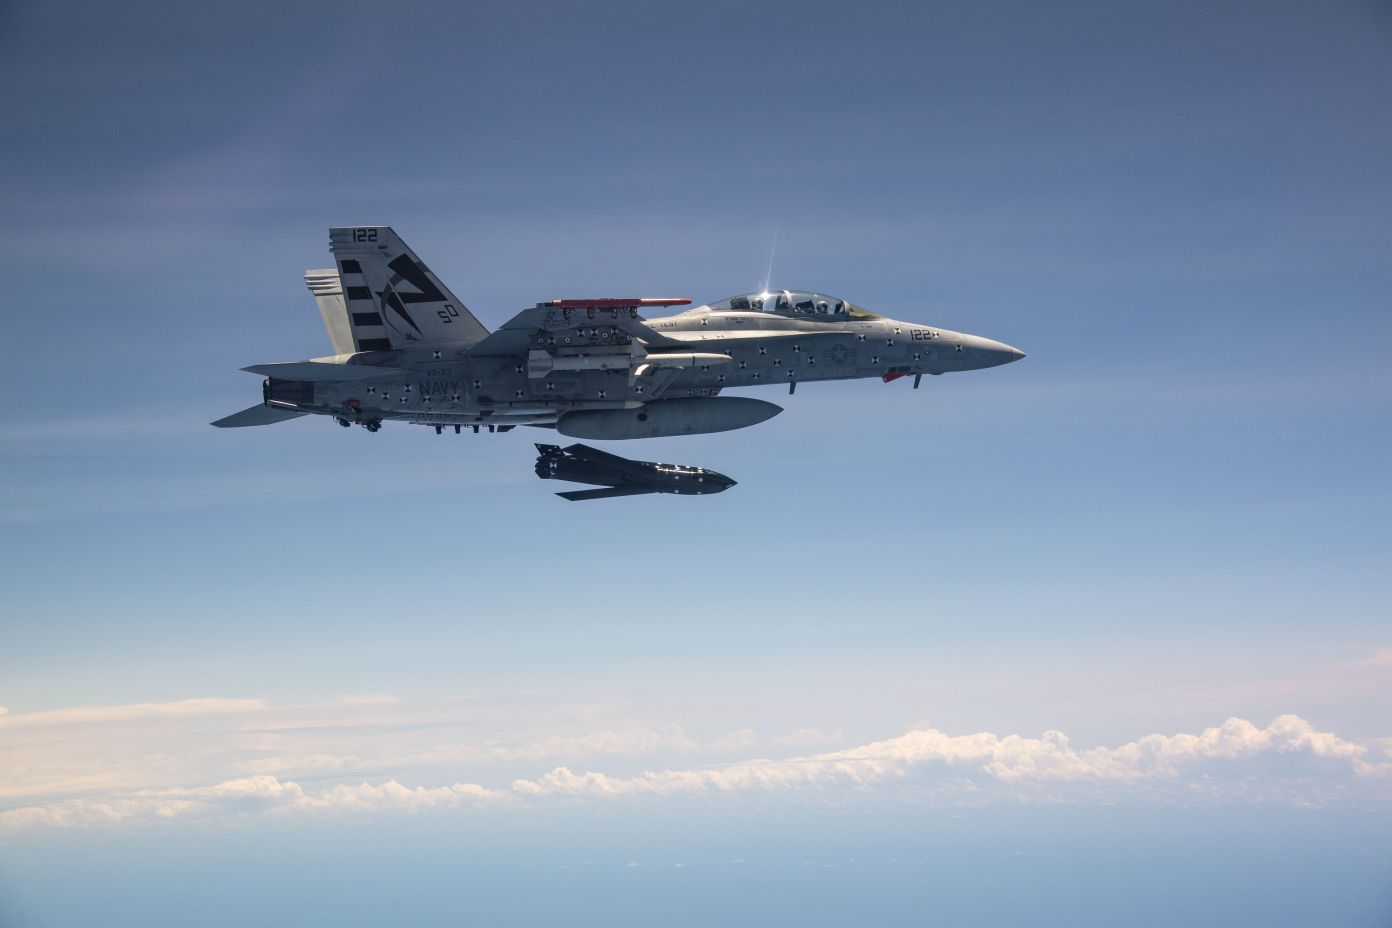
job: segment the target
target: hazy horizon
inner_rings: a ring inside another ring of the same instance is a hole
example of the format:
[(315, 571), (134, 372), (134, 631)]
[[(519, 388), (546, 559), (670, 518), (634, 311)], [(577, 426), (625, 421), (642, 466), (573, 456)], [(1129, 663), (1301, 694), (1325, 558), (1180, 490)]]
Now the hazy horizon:
[[(0, 530), (6, 565), (0, 676), (0, 925), (616, 923), (853, 923), (1385, 925), (1392, 914), (1391, 374), (1382, 352), (1392, 332), (1392, 16), (1384, 4), (1297, 3), (600, 4), (8, 4), (0, 12), (7, 422), (0, 434)], [(328, 354), (328, 340), (300, 274), (326, 263), (330, 225), (390, 224), (490, 329), (539, 300), (608, 294), (717, 300), (770, 282), (836, 294), (882, 314), (1006, 341), (1028, 357), (996, 369), (885, 384), (876, 380), (745, 391), (786, 411), (746, 431), (604, 446), (623, 455), (706, 466), (739, 481), (722, 495), (565, 503), (531, 471), (540, 430), (457, 436), (391, 423), (375, 436), (316, 416), (260, 429), (214, 430), (207, 423), (257, 402), (261, 382), (240, 367)]]

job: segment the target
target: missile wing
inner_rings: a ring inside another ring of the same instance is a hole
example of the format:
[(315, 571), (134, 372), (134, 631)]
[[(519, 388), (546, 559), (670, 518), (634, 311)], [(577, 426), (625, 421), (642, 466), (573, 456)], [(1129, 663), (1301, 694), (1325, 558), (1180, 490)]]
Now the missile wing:
[(560, 492), (556, 495), (572, 501), (658, 493), (681, 495), (703, 495), (720, 492), (734, 485), (735, 481), (719, 473), (697, 467), (631, 460), (581, 444), (576, 444), (563, 448), (557, 445), (537, 444), (538, 456), (535, 467), (536, 474), (543, 479), (557, 479), (599, 486), (603, 489)]
[(644, 495), (657, 492), (653, 489), (640, 486), (620, 486), (595, 489), (559, 492), (555, 495), (571, 501), (578, 501), (638, 495)]

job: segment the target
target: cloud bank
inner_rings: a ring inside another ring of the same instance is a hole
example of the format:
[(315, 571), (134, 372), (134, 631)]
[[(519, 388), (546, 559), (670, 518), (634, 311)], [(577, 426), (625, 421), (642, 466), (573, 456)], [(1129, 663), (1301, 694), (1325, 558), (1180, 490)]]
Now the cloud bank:
[[(133, 789), (116, 796), (59, 800), (0, 811), (0, 827), (77, 826), (174, 819), (233, 820), (254, 816), (433, 811), (483, 806), (521, 810), (544, 802), (760, 795), (832, 800), (909, 795), (976, 801), (992, 798), (1060, 800), (1185, 798), (1278, 800), (1302, 804), (1341, 800), (1384, 806), (1392, 797), (1392, 753), (1387, 742), (1360, 743), (1318, 730), (1299, 715), (1282, 715), (1263, 728), (1237, 717), (1196, 734), (1152, 734), (1116, 747), (1075, 748), (1064, 733), (1049, 730), (1038, 737), (985, 733), (950, 735), (934, 729), (911, 730), (897, 737), (824, 753), (617, 775), (558, 766), (538, 776), (517, 778), (491, 786), (467, 782), (432, 787), (403, 785), (393, 777), (377, 783), (339, 783), (315, 789), (267, 774), (227, 779), (208, 786)], [(588, 739), (561, 739), (561, 745), (587, 751), (617, 740), (627, 750), (633, 738), (606, 731)], [(677, 729), (652, 736), (665, 744), (686, 738)]]

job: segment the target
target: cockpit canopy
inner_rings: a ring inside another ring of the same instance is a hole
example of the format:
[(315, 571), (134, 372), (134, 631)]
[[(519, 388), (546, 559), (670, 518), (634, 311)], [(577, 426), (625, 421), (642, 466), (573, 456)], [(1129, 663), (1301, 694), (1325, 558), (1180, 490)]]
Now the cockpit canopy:
[(715, 311), (745, 311), (775, 313), (796, 316), (861, 319), (877, 319), (882, 317), (852, 303), (830, 296), (808, 291), (778, 290), (767, 290), (759, 292), (734, 296), (708, 304), (709, 309)]

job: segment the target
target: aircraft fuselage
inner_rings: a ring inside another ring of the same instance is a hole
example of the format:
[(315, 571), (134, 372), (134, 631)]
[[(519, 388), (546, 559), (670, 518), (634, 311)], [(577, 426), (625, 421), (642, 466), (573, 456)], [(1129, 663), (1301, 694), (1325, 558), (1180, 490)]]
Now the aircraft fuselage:
[[(937, 327), (885, 318), (824, 320), (796, 318), (769, 313), (697, 308), (671, 316), (645, 320), (646, 327), (690, 349), (697, 359), (681, 368), (635, 373), (643, 362), (618, 351), (633, 340), (620, 333), (570, 349), (566, 334), (548, 336), (539, 348), (560, 357), (580, 359), (612, 358), (609, 369), (555, 368), (539, 375), (520, 355), (500, 356), (444, 346), (423, 350), (402, 349), (353, 357), (356, 377), (351, 380), (267, 380), (266, 402), (363, 424), (393, 420), (436, 426), (554, 424), (561, 415), (580, 410), (633, 409), (658, 399), (714, 397), (727, 388), (778, 385), (788, 387), (811, 381), (934, 375), (998, 366), (1024, 356), (1018, 350), (998, 342)], [(577, 341), (604, 323), (602, 312), (597, 326), (576, 322)], [(362, 377), (375, 365), (391, 372), (378, 377)]]
[(328, 230), (334, 267), (306, 271), (305, 280), (318, 306), (335, 355), (303, 361), (257, 364), (243, 369), (264, 376), (263, 403), (213, 422), (220, 428), (265, 425), (309, 414), (332, 415), (343, 427), (359, 424), (374, 432), (390, 420), (444, 428), (507, 429), (520, 424), (554, 427), (561, 435), (594, 441), (716, 432), (754, 425), (778, 413), (782, 407), (756, 398), (718, 395), (729, 388), (780, 385), (794, 391), (800, 382), (875, 377), (889, 381), (912, 374), (916, 388), (922, 376), (996, 366), (1024, 357), (1020, 351), (999, 342), (931, 326), (885, 318), (847, 301), (810, 291), (764, 289), (650, 320), (638, 314), (691, 302), (680, 298), (606, 298), (550, 300), (523, 310), (491, 333), (389, 226), (342, 226)]

